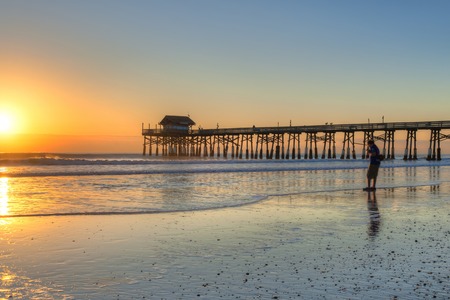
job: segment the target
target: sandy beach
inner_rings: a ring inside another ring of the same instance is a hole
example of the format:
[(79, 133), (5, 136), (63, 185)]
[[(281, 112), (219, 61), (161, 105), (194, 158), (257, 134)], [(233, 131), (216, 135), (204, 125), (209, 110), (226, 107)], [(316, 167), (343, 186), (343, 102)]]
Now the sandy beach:
[(448, 185), (409, 188), (381, 189), (374, 194), (355, 190), (274, 197), (256, 204), (216, 210), (138, 215), (42, 217), (1, 219), (2, 234), (0, 242), (2, 260), (0, 264), (2, 282), (0, 299), (260, 299), (446, 299), (450, 292), (450, 229)]

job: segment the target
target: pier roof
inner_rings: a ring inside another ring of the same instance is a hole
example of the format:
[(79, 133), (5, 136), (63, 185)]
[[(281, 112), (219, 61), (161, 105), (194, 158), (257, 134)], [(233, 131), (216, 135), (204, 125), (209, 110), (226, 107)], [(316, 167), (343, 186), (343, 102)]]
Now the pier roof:
[(196, 124), (190, 117), (186, 116), (181, 116), (167, 115), (160, 121), (159, 125), (174, 125), (191, 126)]

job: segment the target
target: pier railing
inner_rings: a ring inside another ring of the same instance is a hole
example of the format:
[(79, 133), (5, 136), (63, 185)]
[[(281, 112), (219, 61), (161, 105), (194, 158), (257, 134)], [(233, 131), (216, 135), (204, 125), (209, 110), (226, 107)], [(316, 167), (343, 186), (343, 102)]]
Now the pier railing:
[(199, 129), (187, 131), (158, 129), (142, 129), (142, 135), (196, 135), (221, 135), (271, 133), (292, 133), (315, 132), (340, 132), (349, 131), (360, 132), (374, 130), (409, 130), (414, 129), (418, 130), (439, 129), (450, 129), (450, 121), (425, 121), (421, 122), (402, 122), (380, 123), (339, 124), (292, 126), (262, 127), (230, 128), (204, 129)]

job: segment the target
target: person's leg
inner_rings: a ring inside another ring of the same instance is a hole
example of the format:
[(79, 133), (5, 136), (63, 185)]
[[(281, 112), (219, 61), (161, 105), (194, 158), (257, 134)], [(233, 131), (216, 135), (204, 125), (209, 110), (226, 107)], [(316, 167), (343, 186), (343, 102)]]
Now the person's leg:
[(370, 189), (371, 188), (371, 184), (373, 177), (374, 179), (373, 172), (373, 166), (371, 165), (369, 165), (367, 172), (367, 189)]
[(374, 168), (373, 176), (372, 178), (373, 182), (372, 189), (376, 189), (376, 183), (378, 174), (379, 166), (380, 165), (375, 165)]
[(371, 179), (372, 179), (371, 177), (370, 168), (369, 168), (366, 175), (367, 179), (367, 187), (363, 188), (364, 191), (369, 191), (371, 188)]

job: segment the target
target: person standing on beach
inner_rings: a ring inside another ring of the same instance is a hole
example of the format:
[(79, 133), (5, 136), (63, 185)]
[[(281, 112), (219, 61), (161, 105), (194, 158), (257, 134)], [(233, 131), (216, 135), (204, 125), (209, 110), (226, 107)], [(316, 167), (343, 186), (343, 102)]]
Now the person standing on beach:
[(375, 144), (373, 140), (369, 140), (368, 143), (367, 155), (370, 159), (370, 163), (367, 172), (367, 184), (368, 184), (366, 188), (364, 188), (364, 191), (372, 191), (376, 190), (376, 184), (380, 163), (380, 153), (379, 149)]

